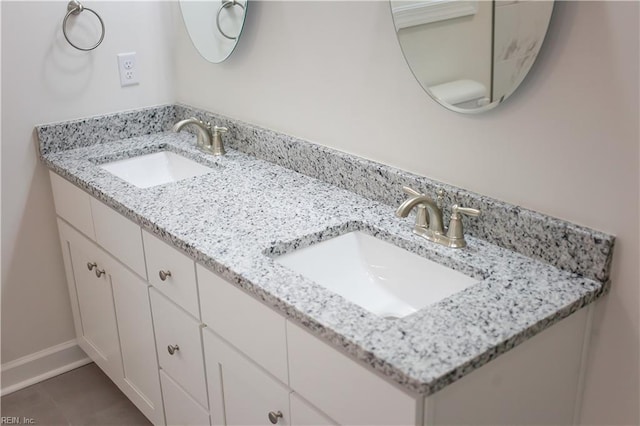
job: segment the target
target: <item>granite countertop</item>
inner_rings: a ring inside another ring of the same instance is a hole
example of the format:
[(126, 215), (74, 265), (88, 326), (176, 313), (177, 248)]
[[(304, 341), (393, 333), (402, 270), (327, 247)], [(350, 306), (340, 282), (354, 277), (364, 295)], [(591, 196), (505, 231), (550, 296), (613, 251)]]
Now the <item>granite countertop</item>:
[[(472, 237), (467, 237), (468, 247), (457, 250), (439, 246), (412, 234), (413, 218), (398, 219), (390, 206), (232, 149), (224, 157), (213, 157), (194, 149), (195, 136), (187, 133), (158, 132), (153, 134), (61, 151), (41, 153), (41, 159), (48, 167), (151, 232), (338, 348), (412, 392), (428, 395), (442, 388), (601, 296), (606, 290), (607, 285)], [(478, 278), (478, 284), (404, 318), (392, 320), (381, 318), (276, 263), (272, 257), (351, 230), (360, 230)], [(161, 150), (174, 151), (212, 167), (213, 171), (204, 175), (146, 189), (137, 188), (98, 167), (100, 163)]]

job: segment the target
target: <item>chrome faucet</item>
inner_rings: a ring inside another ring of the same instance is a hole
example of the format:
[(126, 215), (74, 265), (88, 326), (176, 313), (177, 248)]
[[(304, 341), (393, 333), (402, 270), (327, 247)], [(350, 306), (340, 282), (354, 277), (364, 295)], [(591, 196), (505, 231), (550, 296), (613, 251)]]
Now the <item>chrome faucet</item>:
[(409, 213), (414, 207), (418, 207), (416, 222), (416, 227), (425, 228), (436, 234), (444, 234), (442, 212), (436, 201), (424, 194), (405, 186), (403, 188), (404, 192), (413, 196), (405, 201), (397, 208), (396, 215), (399, 217), (407, 217)]
[[(443, 213), (437, 202), (428, 196), (405, 186), (402, 190), (406, 193), (412, 196), (403, 202), (398, 208), (396, 212), (396, 216), (401, 217), (407, 217), (410, 211), (417, 207), (417, 214), (416, 221), (413, 232), (418, 235), (430, 241), (453, 248), (461, 248), (467, 246), (464, 236), (461, 214), (476, 217), (481, 213), (476, 209), (460, 207), (457, 205), (452, 205), (452, 213), (447, 233), (445, 235), (443, 224)], [(438, 193), (438, 202), (442, 199), (443, 193), (441, 189)]]
[(187, 119), (179, 121), (173, 126), (172, 130), (178, 132), (185, 126), (191, 124), (195, 126), (198, 132), (196, 145), (199, 149), (217, 156), (225, 154), (225, 151), (221, 135), (229, 130), (225, 127), (213, 126), (208, 121), (207, 123), (194, 117), (192, 117)]

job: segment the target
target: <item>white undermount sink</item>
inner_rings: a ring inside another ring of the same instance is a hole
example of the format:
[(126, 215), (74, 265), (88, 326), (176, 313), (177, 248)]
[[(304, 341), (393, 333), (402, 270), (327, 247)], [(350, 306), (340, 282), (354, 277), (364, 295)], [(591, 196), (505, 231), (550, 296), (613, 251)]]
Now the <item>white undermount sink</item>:
[(141, 188), (147, 188), (172, 182), (176, 182), (184, 179), (205, 174), (211, 172), (213, 169), (170, 151), (163, 151), (115, 161), (98, 166), (131, 184)]
[(478, 282), (476, 279), (364, 233), (356, 231), (277, 257), (276, 262), (296, 272), (369, 311), (379, 316), (390, 318), (400, 318), (413, 313), (428, 305), (433, 304)]

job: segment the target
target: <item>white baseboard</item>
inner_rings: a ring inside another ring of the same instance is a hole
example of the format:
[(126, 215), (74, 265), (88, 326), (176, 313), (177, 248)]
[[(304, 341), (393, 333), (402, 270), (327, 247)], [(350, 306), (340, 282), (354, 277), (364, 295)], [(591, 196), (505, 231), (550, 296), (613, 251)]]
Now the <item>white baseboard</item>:
[(92, 362), (83, 350), (78, 346), (77, 341), (74, 339), (48, 348), (3, 364), (0, 367), (0, 378), (1, 388), (0, 395), (3, 396), (50, 378), (74, 369)]

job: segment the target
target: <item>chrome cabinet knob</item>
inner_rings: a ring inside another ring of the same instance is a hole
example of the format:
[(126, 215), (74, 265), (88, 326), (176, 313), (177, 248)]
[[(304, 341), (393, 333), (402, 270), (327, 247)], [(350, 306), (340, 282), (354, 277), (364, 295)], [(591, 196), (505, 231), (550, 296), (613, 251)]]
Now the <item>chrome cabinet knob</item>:
[(178, 345), (168, 345), (167, 349), (169, 354), (172, 355), (173, 355), (180, 349)]
[(277, 424), (280, 418), (283, 418), (283, 415), (281, 411), (277, 411), (277, 412), (272, 411), (268, 413), (268, 415), (269, 421), (273, 424)]
[(105, 275), (105, 270), (103, 269), (101, 270), (96, 267), (95, 272), (96, 277), (100, 278), (104, 273)]
[(88, 270), (91, 271), (96, 267), (97, 267), (97, 263), (95, 262), (88, 262), (87, 265)]
[(172, 276), (171, 271), (167, 270), (167, 271), (160, 270), (159, 272), (159, 276), (162, 281), (166, 281), (167, 277), (171, 277)]

